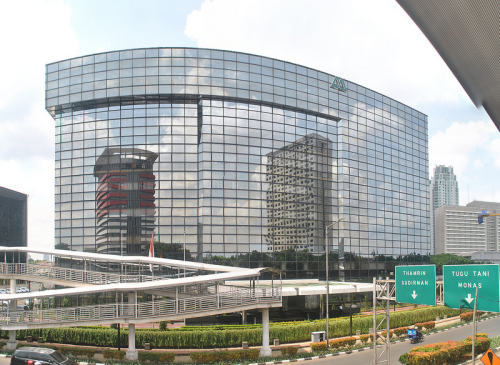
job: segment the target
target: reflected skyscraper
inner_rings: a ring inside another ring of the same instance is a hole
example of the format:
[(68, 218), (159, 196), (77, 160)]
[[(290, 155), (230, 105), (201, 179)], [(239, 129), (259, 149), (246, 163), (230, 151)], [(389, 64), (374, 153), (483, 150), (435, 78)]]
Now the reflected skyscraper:
[(153, 165), (159, 154), (136, 148), (106, 148), (96, 161), (94, 175), (98, 180), (96, 195), (96, 238), (97, 252), (130, 255), (139, 255), (147, 251), (149, 240), (155, 228), (155, 177), (153, 173)]
[(267, 230), (268, 250), (273, 252), (290, 249), (303, 250), (316, 253), (325, 252), (325, 243), (324, 236), (325, 228), (332, 220), (332, 141), (315, 133), (311, 133), (267, 155), (267, 173), (266, 180), (268, 184), (267, 199), (267, 211), (268, 221)]

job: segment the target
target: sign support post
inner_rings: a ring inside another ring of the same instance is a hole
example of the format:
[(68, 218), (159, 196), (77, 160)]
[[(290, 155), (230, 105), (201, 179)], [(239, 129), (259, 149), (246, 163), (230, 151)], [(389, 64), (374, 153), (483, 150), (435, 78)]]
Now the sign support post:
[(474, 306), (473, 315), (473, 323), (472, 327), (473, 331), (472, 336), (472, 365), (475, 365), (475, 350), (476, 330), (476, 315), (477, 305), (478, 291), (478, 287), (476, 287), (475, 296)]

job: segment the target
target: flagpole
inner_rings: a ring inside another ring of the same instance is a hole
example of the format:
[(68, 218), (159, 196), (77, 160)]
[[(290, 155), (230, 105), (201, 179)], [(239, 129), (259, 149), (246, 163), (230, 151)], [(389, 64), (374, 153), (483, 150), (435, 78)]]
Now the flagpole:
[[(151, 238), (151, 240), (149, 252), (149, 256), (150, 258), (154, 258), (154, 245), (153, 241), (154, 233), (153, 231)], [(154, 277), (153, 268), (153, 264), (151, 263), (150, 262), (149, 266), (152, 276), (153, 277)]]

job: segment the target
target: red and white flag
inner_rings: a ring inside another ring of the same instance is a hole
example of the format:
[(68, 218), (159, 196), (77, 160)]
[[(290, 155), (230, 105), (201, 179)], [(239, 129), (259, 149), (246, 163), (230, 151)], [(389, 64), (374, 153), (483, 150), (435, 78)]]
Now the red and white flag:
[[(153, 236), (153, 234), (152, 234), (150, 246), (149, 251), (149, 256), (150, 258), (154, 258), (155, 257), (154, 254)], [(149, 264), (149, 267), (152, 274), (153, 272), (153, 264)]]

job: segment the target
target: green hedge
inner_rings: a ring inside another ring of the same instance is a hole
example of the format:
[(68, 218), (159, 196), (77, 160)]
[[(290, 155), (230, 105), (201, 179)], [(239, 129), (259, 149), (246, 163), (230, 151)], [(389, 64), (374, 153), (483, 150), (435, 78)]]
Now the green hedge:
[[(170, 348), (174, 349), (185, 348), (213, 348), (236, 347), (241, 346), (243, 341), (247, 341), (251, 346), (260, 345), (262, 340), (262, 330), (260, 326), (255, 328), (247, 328), (222, 331), (217, 329), (182, 331), (173, 330), (161, 331), (154, 329), (136, 331), (136, 348), (144, 348), (144, 343), (149, 343), (155, 348)], [(46, 342), (57, 343), (76, 344), (84, 346), (109, 347), (116, 347), (117, 341), (117, 331), (103, 327), (101, 328), (51, 328), (28, 330), (17, 330), (17, 337), (20, 341), (26, 339), (26, 335), (31, 335), (35, 338), (43, 337)], [(283, 344), (310, 340), (311, 332), (325, 330), (325, 319), (312, 322), (298, 322), (288, 325), (276, 325), (270, 326), (270, 339), (278, 339)], [(441, 317), (458, 315), (459, 311), (442, 306), (419, 308), (390, 314), (390, 322), (391, 328), (395, 328), (413, 325), (414, 323), (431, 321), (437, 316)], [(330, 320), (330, 338), (349, 336), (350, 331), (349, 317)], [(368, 333), (368, 329), (373, 326), (372, 316), (353, 316), (353, 331), (359, 330), (363, 333)], [(120, 337), (122, 345), (126, 345), (128, 341), (128, 330), (122, 330)], [(8, 331), (2, 331), (2, 338), (8, 338)], [(377, 319), (377, 324), (383, 319), (381, 314)]]

